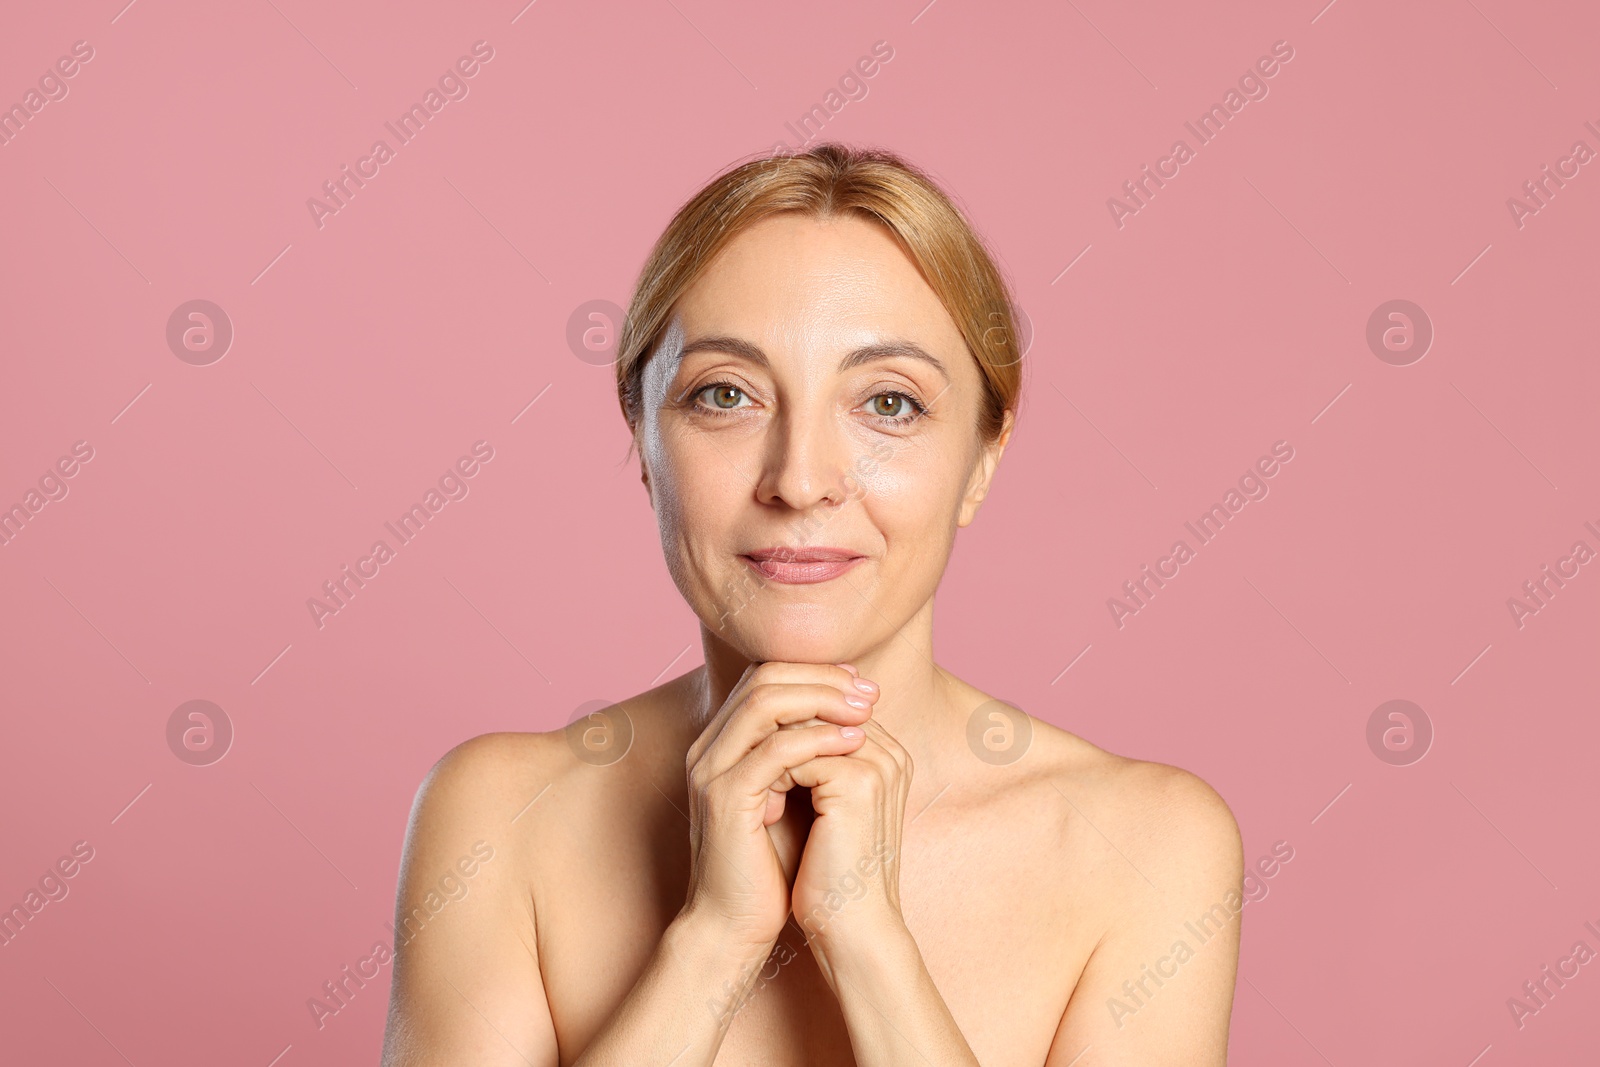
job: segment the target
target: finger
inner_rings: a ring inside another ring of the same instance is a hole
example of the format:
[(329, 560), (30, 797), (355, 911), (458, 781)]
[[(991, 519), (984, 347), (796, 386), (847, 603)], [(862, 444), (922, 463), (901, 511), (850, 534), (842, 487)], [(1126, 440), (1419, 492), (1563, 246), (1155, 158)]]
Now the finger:
[(764, 683), (751, 689), (716, 734), (701, 748), (696, 764), (706, 776), (715, 778), (742, 759), (769, 735), (803, 727), (817, 719), (838, 726), (860, 726), (871, 717), (871, 704), (865, 694), (850, 686), (849, 691), (825, 682), (791, 682), (787, 683)]
[(865, 740), (864, 736), (849, 737), (842, 732), (846, 729), (858, 729), (825, 723), (799, 730), (772, 732), (724, 774), (711, 780), (708, 787), (726, 795), (726, 802), (738, 810), (760, 810), (764, 817), (772, 800), (774, 783), (783, 778), (795, 782), (799, 780), (789, 776), (793, 769), (823, 756), (846, 755), (858, 748)]
[(869, 704), (876, 703), (878, 688), (869, 681), (865, 690), (855, 685), (856, 675), (846, 668), (835, 664), (806, 664), (769, 661), (750, 665), (690, 748), (688, 756), (691, 763), (695, 762), (743, 705), (752, 690), (764, 684), (810, 683), (834, 685), (842, 693), (865, 699)]

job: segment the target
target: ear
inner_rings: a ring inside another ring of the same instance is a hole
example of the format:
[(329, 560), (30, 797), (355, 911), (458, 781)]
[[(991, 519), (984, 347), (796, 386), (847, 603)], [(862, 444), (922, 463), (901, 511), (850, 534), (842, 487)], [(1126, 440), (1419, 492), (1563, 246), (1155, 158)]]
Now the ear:
[(639, 461), (641, 476), (641, 481), (645, 488), (648, 500), (653, 511), (654, 508), (654, 499), (649, 477), (648, 467), (641, 449), (639, 456)]
[(980, 506), (987, 494), (994, 475), (1012, 432), (1014, 424), (1014, 411), (1006, 409), (1002, 429), (996, 440), (984, 445), (969, 481), (962, 501), (958, 519), (958, 527), (965, 527), (974, 521)]

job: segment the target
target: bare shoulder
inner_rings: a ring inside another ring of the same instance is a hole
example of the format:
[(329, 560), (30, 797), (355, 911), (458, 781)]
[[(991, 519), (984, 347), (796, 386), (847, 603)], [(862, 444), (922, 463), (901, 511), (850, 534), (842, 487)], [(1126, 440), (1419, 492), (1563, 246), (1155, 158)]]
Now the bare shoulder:
[(1046, 1067), (1064, 1067), (1093, 1044), (1099, 1062), (1107, 1065), (1171, 1063), (1223, 1065), (1239, 945), (1243, 851), (1236, 819), (1219, 792), (1197, 774), (1176, 766), (1118, 755), (1035, 719), (1041, 766), (1070, 806), (1067, 850), (1095, 888), (1082, 901), (1093, 908), (1097, 938), (1059, 1025)]
[(530, 875), (535, 848), (529, 834), (538, 820), (518, 818), (560, 766), (557, 736), (508, 732), (479, 735), (451, 748), (426, 772), (413, 802), (402, 856), (395, 917), (395, 962), (383, 1060), (386, 1067), (412, 1067), (443, 1062), (514, 1063), (508, 1049), (534, 1050), (537, 1062), (554, 1062), (555, 1037), (540, 974)]
[(1108, 834), (1114, 829), (1129, 844), (1170, 856), (1180, 865), (1186, 866), (1207, 853), (1225, 861), (1232, 853), (1242, 854), (1237, 821), (1222, 795), (1200, 776), (1179, 766), (1121, 756), (1095, 745), (1080, 736), (1033, 717), (1034, 741), (1040, 752), (1039, 773), (1048, 776), (1069, 801)]
[(503, 825), (518, 812), (516, 808), (506, 813), (503, 806), (517, 799), (533, 782), (548, 782), (561, 766), (561, 733), (557, 732), (494, 732), (477, 735), (454, 746), (436, 761), (420, 783), (413, 806), (412, 818), (418, 829), (430, 831), (454, 822), (482, 823), (486, 825), (497, 820)]

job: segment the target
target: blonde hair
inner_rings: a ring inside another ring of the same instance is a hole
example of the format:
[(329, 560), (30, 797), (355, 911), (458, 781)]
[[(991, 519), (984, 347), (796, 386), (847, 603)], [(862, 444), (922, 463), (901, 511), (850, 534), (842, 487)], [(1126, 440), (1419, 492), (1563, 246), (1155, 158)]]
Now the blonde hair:
[(674, 304), (729, 241), (757, 221), (780, 212), (796, 212), (821, 220), (852, 213), (884, 225), (918, 268), (955, 323), (983, 375), (985, 394), (976, 427), (983, 441), (992, 443), (1001, 434), (1006, 410), (1016, 410), (1021, 388), (1021, 359), (1015, 309), (1009, 288), (982, 240), (950, 199), (923, 171), (887, 150), (823, 143), (804, 153), (749, 160), (714, 180), (680, 208), (658, 240), (641, 271), (620, 332), (615, 369), (619, 401), (630, 431), (639, 423), (644, 366), (659, 340)]

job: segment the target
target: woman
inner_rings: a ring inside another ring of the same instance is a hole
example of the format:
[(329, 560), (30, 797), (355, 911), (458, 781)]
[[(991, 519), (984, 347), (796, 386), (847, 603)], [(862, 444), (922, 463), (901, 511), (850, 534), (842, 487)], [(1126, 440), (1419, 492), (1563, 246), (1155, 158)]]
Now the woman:
[[(620, 337), (617, 384), (672, 579), (700, 620), (705, 665), (557, 732), (484, 734), (455, 748), (433, 768), (417, 794), (402, 865), (385, 1065), (1036, 1065), (1222, 1065), (1237, 962), (1241, 843), (1230, 810), (1202, 780), (1175, 767), (1118, 757), (1002, 703), (933, 663), (933, 598), (958, 530), (974, 521), (1013, 429), (1021, 378), (1010, 295), (978, 236), (928, 177), (889, 153), (823, 145), (801, 155), (748, 162), (711, 183), (679, 211), (645, 265)], [(432, 887), (464, 857), (491, 853), (443, 904)]]

